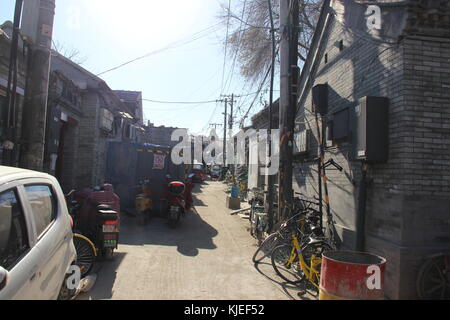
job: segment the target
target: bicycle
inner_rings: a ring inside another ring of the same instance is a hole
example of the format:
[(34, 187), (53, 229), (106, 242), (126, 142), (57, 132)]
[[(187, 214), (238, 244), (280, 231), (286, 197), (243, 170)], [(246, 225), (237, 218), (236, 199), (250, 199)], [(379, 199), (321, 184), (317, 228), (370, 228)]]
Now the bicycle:
[(316, 216), (320, 213), (316, 210), (311, 208), (311, 205), (316, 205), (318, 203), (296, 197), (294, 201), (293, 209), (295, 213), (294, 216), (281, 223), (280, 227), (276, 231), (272, 233), (265, 239), (261, 243), (258, 248), (255, 252), (252, 258), (253, 263), (258, 263), (270, 255), (274, 248), (281, 243), (288, 243), (290, 239), (289, 237), (290, 235), (289, 225), (294, 222), (299, 226), (299, 232), (305, 233), (306, 222), (305, 219), (309, 212)]
[(298, 284), (306, 280), (319, 290), (321, 261), (323, 252), (335, 249), (335, 244), (334, 233), (332, 227), (334, 224), (332, 217), (328, 216), (326, 229), (331, 236), (327, 239), (321, 227), (321, 217), (319, 212), (315, 210), (320, 216), (315, 218), (310, 220), (308, 225), (313, 225), (306, 234), (294, 229), (290, 236), (290, 243), (280, 245), (273, 249), (271, 256), (271, 263), (276, 273), (284, 280), (289, 283)]
[(425, 300), (450, 300), (450, 253), (445, 254), (443, 253), (431, 256), (420, 269), (419, 272), (416, 285), (418, 297)]
[(283, 222), (278, 230), (272, 233), (262, 241), (258, 248), (255, 252), (252, 258), (253, 263), (257, 263), (261, 262), (264, 258), (268, 257), (276, 246), (277, 246), (281, 243), (287, 243), (289, 239), (290, 232), (289, 227), (289, 223), (297, 218), (301, 213), (299, 214), (284, 222)]
[(283, 244), (273, 249), (271, 256), (271, 262), (274, 269), (278, 275), (288, 283), (298, 284), (306, 279), (318, 289), (319, 287), (320, 274), (321, 258), (324, 251), (332, 250), (332, 246), (325, 240), (311, 237), (308, 239), (301, 239), (295, 234), (291, 234), (291, 244)]
[(74, 264), (79, 267), (80, 271), (81, 278), (83, 278), (92, 270), (95, 260), (97, 256), (97, 251), (93, 242), (88, 238), (80, 233), (76, 232), (77, 221), (76, 216), (76, 212), (81, 209), (81, 205), (76, 201), (68, 201), (70, 197), (74, 194), (75, 190), (72, 190), (65, 196), (66, 202), (71, 204), (67, 207), (72, 220), (73, 238), (73, 242), (76, 250), (77, 256), (76, 260)]
[(254, 188), (250, 190), (253, 194), (251, 200), (249, 200), (250, 205), (251, 205), (249, 218), (250, 222), (250, 234), (254, 237), (260, 242), (265, 231), (266, 231), (268, 220), (267, 213), (265, 212), (264, 201), (264, 197), (265, 191), (257, 188)]

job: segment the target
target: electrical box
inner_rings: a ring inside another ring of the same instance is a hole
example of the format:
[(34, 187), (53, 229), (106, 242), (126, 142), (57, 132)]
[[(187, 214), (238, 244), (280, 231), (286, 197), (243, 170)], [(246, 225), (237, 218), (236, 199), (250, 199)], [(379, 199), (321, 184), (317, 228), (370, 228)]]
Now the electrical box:
[(308, 143), (310, 134), (310, 130), (306, 128), (306, 130), (301, 131), (294, 134), (294, 148), (293, 153), (297, 155), (302, 154), (307, 154), (309, 150), (309, 145)]
[(384, 97), (376, 97), (368, 96), (359, 100), (358, 104), (355, 108), (354, 153), (355, 159), (370, 162), (386, 162), (388, 158), (388, 120), (389, 99)]
[(332, 139), (333, 141), (337, 141), (339, 142), (347, 139), (349, 135), (349, 109), (345, 108), (333, 114), (332, 131)]

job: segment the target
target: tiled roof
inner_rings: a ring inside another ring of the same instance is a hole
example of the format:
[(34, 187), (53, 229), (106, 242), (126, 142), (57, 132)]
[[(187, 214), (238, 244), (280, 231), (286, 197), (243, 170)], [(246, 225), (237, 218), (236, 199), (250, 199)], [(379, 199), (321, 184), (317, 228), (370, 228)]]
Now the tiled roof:
[(124, 100), (125, 101), (133, 101), (133, 102), (138, 100), (141, 98), (141, 94), (143, 94), (139, 91), (134, 91), (118, 90), (114, 90), (114, 91), (118, 96), (119, 98)]

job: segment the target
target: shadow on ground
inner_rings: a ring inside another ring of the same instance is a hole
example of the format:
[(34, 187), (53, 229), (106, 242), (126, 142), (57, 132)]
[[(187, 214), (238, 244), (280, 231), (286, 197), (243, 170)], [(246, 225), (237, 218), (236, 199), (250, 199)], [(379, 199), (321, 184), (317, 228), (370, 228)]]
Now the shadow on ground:
[(262, 275), (267, 279), (280, 286), (286, 295), (295, 300), (317, 300), (316, 291), (314, 287), (305, 281), (297, 285), (289, 283), (280, 278), (275, 272), (272, 266), (269, 258), (265, 258), (265, 259), (259, 262), (254, 264), (255, 269)]
[(123, 220), (120, 240), (120, 244), (141, 246), (144, 245), (167, 246), (172, 246), (177, 247), (177, 251), (184, 255), (193, 257), (198, 255), (200, 249), (212, 250), (217, 248), (212, 239), (218, 235), (218, 231), (206, 222), (205, 222), (194, 208), (186, 213), (180, 224), (174, 228), (169, 227), (167, 220), (161, 217), (157, 217), (151, 218), (148, 224), (144, 225), (140, 225), (136, 219), (128, 216)]
[(77, 300), (86, 300), (93, 299), (91, 300), (111, 299), (113, 294), (112, 289), (116, 280), (117, 271), (116, 271), (122, 262), (126, 255), (126, 253), (120, 252), (115, 252), (112, 260), (101, 261), (103, 260), (97, 260), (91, 273), (93, 274), (97, 274), (96, 282), (93, 287), (89, 292), (80, 294), (77, 298)]

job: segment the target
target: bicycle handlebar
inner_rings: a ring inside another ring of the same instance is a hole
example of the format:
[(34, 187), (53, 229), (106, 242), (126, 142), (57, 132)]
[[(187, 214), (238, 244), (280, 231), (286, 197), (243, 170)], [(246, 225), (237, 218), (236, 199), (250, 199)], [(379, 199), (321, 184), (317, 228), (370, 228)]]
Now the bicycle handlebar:
[(68, 198), (71, 196), (73, 196), (71, 195), (77, 191), (74, 189), (70, 190), (72, 191), (68, 191), (70, 192), (66, 194), (65, 197)]

